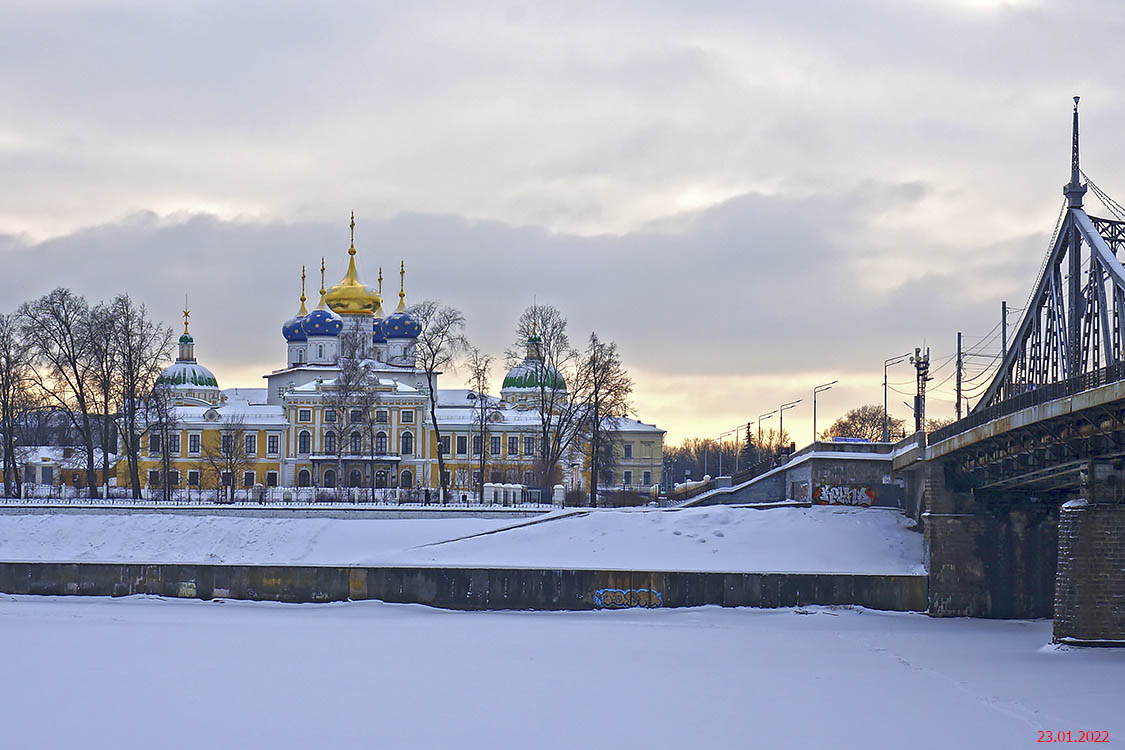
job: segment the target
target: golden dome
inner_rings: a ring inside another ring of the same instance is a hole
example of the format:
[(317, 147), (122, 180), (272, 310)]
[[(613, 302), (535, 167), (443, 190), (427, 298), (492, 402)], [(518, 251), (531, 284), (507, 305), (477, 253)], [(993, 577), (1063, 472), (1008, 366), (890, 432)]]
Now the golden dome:
[(354, 229), (355, 225), (353, 212), (350, 226), (352, 234), (351, 244), (348, 251), (350, 257), (347, 271), (341, 282), (331, 287), (326, 294), (324, 298), (330, 309), (339, 314), (360, 314), (371, 315), (381, 307), (381, 298), (378, 293), (367, 288), (363, 283), (358, 280), (355, 261), (356, 250), (354, 246)]

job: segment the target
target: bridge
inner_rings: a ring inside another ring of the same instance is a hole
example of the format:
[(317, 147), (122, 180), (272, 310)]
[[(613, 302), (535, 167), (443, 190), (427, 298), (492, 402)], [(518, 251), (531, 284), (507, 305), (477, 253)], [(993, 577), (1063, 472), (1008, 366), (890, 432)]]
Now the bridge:
[[(1078, 98), (1074, 99), (1070, 181), (1063, 188), (1064, 199), (1047, 254), (1012, 341), (1002, 353), (997, 373), (969, 415), (926, 436), (924, 449), (896, 455), (894, 471), (909, 476), (924, 527), (929, 557), (929, 613), (937, 616), (1054, 617), (1055, 639), (1060, 642), (1125, 644), (1125, 324), (1125, 269), (1118, 257), (1125, 248), (1125, 209), (1097, 187), (1080, 168)], [(1089, 215), (1084, 205), (1088, 190), (1093, 191), (1110, 217)]]

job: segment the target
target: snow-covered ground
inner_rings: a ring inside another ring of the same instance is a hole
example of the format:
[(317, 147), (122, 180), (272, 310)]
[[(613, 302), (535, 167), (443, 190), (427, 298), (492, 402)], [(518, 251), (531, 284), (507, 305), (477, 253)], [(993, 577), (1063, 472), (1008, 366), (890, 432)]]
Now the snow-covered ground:
[(575, 748), (1002, 748), (1039, 747), (1040, 731), (1107, 731), (1112, 742), (1095, 747), (1119, 747), (1125, 738), (1125, 651), (1051, 648), (1049, 621), (984, 621), (846, 609), (762, 610), (709, 608), (568, 613), (456, 612), (374, 602), (314, 605), (148, 599), (0, 597), (0, 736), (4, 747), (37, 748)]
[[(0, 560), (187, 562), (351, 565), (366, 564), (558, 567), (707, 571), (902, 573), (923, 573), (922, 534), (908, 530), (910, 520), (892, 509), (836, 507), (758, 509), (717, 506), (682, 510), (599, 510), (587, 513), (561, 512), (556, 520), (482, 519), (286, 519), (144, 514), (90, 515), (75, 514), (0, 515)], [(499, 529), (506, 530), (466, 539), (461, 538)]]

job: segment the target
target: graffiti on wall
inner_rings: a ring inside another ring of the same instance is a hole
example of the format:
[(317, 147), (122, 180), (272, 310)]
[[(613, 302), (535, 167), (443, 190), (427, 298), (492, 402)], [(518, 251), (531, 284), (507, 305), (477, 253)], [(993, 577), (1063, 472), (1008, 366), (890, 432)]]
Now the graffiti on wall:
[(594, 602), (596, 608), (630, 608), (637, 607), (654, 608), (662, 606), (662, 596), (660, 592), (649, 589), (599, 589), (594, 592)]
[(858, 505), (867, 506), (873, 503), (876, 497), (875, 489), (863, 486), (829, 485), (819, 485), (814, 488), (813, 495), (813, 501), (818, 504)]

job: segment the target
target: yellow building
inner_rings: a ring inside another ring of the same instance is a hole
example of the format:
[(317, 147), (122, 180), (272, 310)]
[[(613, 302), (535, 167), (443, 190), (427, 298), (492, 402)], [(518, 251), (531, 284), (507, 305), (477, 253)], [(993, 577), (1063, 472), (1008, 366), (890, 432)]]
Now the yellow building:
[[(213, 374), (196, 360), (194, 340), (188, 329), (188, 311), (176, 361), (162, 372), (158, 382), (175, 404), (170, 429), (150, 430), (143, 436), (140, 455), (141, 483), (150, 490), (168, 484), (176, 489), (265, 488), (321, 488), (358, 487), (397, 492), (439, 487), (437, 452), (443, 450), (449, 486), (462, 495), (478, 487), (480, 452), (487, 454), (486, 481), (534, 486), (540, 416), (534, 405), (539, 375), (545, 373), (535, 340), (529, 341), (527, 357), (508, 372), (498, 399), (462, 389), (437, 389), (437, 414), (443, 437), (439, 444), (429, 414), (429, 388), (436, 387), (416, 365), (415, 348), (422, 327), (406, 309), (403, 267), (401, 263), (397, 310), (384, 318), (381, 268), (378, 287), (371, 290), (358, 279), (353, 218), (347, 270), (339, 283), (325, 289), (323, 258), (319, 304), (310, 312), (306, 307), (304, 270), (298, 313), (281, 326), (287, 350), (284, 366), (263, 376), (267, 387), (221, 390)], [(663, 429), (625, 418), (618, 425), (619, 468), (610, 487), (646, 490), (661, 481)], [(578, 445), (562, 465), (562, 484), (577, 489), (588, 487), (589, 473)], [(489, 425), (483, 436), (477, 427), (474, 407), (489, 399)], [(553, 372), (551, 386), (566, 391), (563, 379)], [(124, 463), (119, 469), (119, 485), (128, 484)]]

